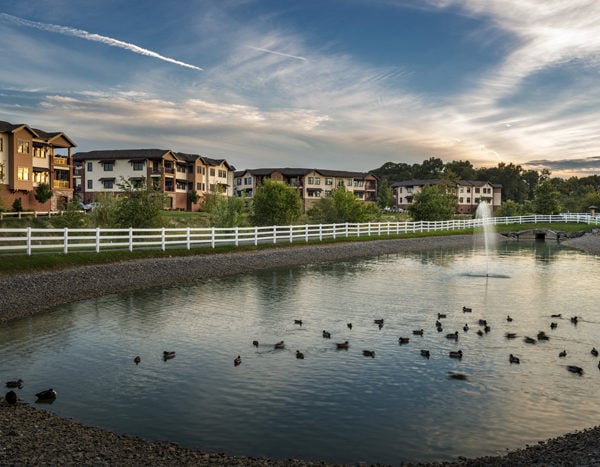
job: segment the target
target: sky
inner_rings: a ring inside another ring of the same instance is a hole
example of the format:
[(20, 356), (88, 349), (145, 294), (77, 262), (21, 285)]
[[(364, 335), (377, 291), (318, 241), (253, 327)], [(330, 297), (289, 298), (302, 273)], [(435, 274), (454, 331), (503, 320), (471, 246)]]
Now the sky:
[(362, 171), (374, 169), (387, 162), (415, 164), (435, 156), (445, 161), (468, 160), (477, 168), (511, 163), (533, 170), (547, 169), (556, 177), (600, 175), (600, 0), (161, 0), (2, 0), (0, 7), (0, 119), (49, 131), (64, 131), (77, 145), (76, 151), (145, 148), (167, 149), (226, 160), (238, 170), (265, 167), (296, 167)]

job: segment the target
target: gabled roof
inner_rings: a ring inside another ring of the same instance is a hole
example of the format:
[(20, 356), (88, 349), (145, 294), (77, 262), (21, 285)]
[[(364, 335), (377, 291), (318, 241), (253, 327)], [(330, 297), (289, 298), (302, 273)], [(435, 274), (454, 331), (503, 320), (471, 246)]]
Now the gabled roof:
[(49, 143), (50, 143), (54, 140), (58, 140), (62, 137), (72, 148), (77, 146), (64, 132), (55, 132), (49, 133), (39, 129), (35, 128), (34, 130), (37, 134), (39, 138)]
[(300, 176), (304, 176), (312, 172), (314, 172), (326, 177), (362, 178), (366, 178), (368, 176), (372, 176), (368, 173), (364, 172), (356, 172), (324, 169), (294, 168), (284, 167), (286, 168), (268, 168), (248, 169), (235, 172), (234, 176), (238, 177), (248, 173), (255, 176), (266, 176), (276, 172), (289, 177)]
[(100, 150), (84, 152), (78, 152), (73, 155), (73, 159), (76, 161), (80, 161), (102, 159), (106, 160), (109, 159), (119, 160), (130, 159), (160, 159), (170, 153), (174, 155), (176, 154), (171, 151), (162, 149), (127, 149), (123, 150)]
[(25, 124), (13, 124), (9, 122), (4, 121), (0, 121), (0, 132), (6, 132), (13, 133), (18, 130), (22, 129), (26, 129), (27, 130), (35, 137), (39, 136), (38, 135), (34, 129)]
[(393, 183), (390, 187), (413, 186), (419, 186), (434, 185), (440, 182), (440, 179), (411, 179), (409, 180), (405, 180)]

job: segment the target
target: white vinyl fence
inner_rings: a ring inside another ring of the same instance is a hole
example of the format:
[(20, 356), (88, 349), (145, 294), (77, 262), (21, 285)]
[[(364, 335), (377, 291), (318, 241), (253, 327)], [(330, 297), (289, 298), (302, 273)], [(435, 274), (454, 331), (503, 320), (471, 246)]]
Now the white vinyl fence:
[(469, 229), (489, 225), (575, 222), (596, 225), (600, 224), (600, 216), (593, 217), (587, 214), (561, 214), (559, 215), (539, 215), (508, 217), (492, 217), (484, 219), (471, 219), (430, 222), (391, 222), (369, 223), (317, 224), (281, 226), (217, 228), (164, 228), (152, 229), (140, 228), (118, 229), (104, 228), (86, 229), (12, 228), (0, 229), (0, 253), (25, 253), (30, 256), (33, 252), (70, 252), (120, 250), (160, 249), (164, 251), (169, 248), (189, 249), (199, 247), (215, 247), (225, 245), (233, 246), (305, 242), (329, 239), (368, 237), (382, 237), (406, 234)]

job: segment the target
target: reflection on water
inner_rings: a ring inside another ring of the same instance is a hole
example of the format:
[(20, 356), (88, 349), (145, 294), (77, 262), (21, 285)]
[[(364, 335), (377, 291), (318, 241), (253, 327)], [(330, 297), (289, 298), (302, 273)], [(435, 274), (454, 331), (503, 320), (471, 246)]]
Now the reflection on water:
[[(33, 403), (35, 393), (52, 386), (59, 392), (56, 402), (44, 408), (89, 424), (150, 439), (171, 440), (186, 446), (238, 454), (326, 460), (332, 462), (383, 462), (448, 460), (460, 455), (472, 456), (496, 454), (569, 431), (597, 424), (600, 408), (588, 401), (598, 398), (598, 359), (590, 354), (591, 347), (600, 348), (600, 312), (597, 306), (597, 260), (551, 243), (502, 242), (490, 260), (490, 277), (485, 277), (486, 260), (480, 250), (440, 249), (419, 254), (384, 255), (370, 259), (311, 265), (211, 280), (198, 284), (145, 290), (80, 302), (0, 327), (0, 376), (7, 380), (21, 378), (26, 382), (18, 397)], [(527, 345), (523, 339), (544, 330), (551, 339)], [(565, 368), (572, 363), (584, 368), (583, 376), (571, 374)], [(491, 330), (478, 336), (479, 319), (488, 320)], [(448, 353), (460, 349), (465, 353), (463, 359), (450, 359)], [(163, 361), (163, 350), (177, 351), (175, 359)], [(446, 314), (439, 333), (434, 325), (439, 313)], [(350, 341), (349, 350), (336, 350), (335, 342)], [(520, 365), (508, 363), (510, 352), (520, 357)], [(465, 374), (466, 380), (449, 379), (450, 372)], [(364, 349), (375, 350), (375, 359), (362, 356)], [(274, 349), (275, 342), (285, 341), (286, 349)], [(295, 359), (296, 349), (305, 353), (305, 360)], [(445, 336), (459, 330), (458, 342)], [(409, 337), (409, 344), (399, 345), (398, 337)], [(430, 358), (421, 357), (420, 349), (430, 350)], [(517, 333), (516, 339), (505, 339), (507, 331)], [(331, 339), (322, 338), (323, 329), (332, 333)], [(576, 326), (569, 321), (575, 315), (581, 318)], [(139, 366), (132, 361), (137, 354), (142, 357)], [(384, 318), (381, 330), (373, 321)], [(471, 314), (461, 311), (464, 305), (472, 308)], [(411, 332), (423, 328), (423, 337)], [(232, 363), (241, 354), (242, 365)], [(557, 356), (565, 348), (567, 358)]]

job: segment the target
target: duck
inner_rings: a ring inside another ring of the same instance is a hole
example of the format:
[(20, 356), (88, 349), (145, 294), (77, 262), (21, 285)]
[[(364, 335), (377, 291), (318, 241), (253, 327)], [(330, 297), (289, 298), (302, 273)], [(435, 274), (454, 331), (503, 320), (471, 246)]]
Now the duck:
[(566, 350), (561, 351), (558, 355), (560, 357), (558, 358), (563, 358), (567, 356), (567, 354)]
[(384, 325), (383, 323), (379, 323), (378, 326), (379, 330), (380, 330), (382, 329)]
[(513, 320), (513, 318), (509, 315), (507, 315), (507, 319), (506, 317), (507, 322), (512, 322)]
[(594, 346), (591, 351), (591, 354), (596, 357), (598, 357), (599, 353), (597, 349)]
[(259, 341), (257, 340), (253, 340), (252, 344), (253, 346), (258, 348), (259, 346)]
[(285, 346), (284, 341), (280, 341), (276, 343), (275, 342), (274, 347), (276, 349), (284, 349)]
[(23, 387), (23, 383), (24, 383), (22, 379), (16, 379), (18, 380), (11, 381), (7, 381), (6, 383), (6, 387), (9, 388), (16, 388), (20, 389)]
[(550, 328), (552, 329), (556, 329), (557, 327), (557, 323), (555, 322), (551, 322), (550, 324)]
[(414, 330), (412, 331), (413, 335), (418, 335), (423, 336), (424, 332), (424, 330), (422, 329), (418, 330)]
[(322, 333), (323, 338), (331, 338), (331, 333), (326, 331), (327, 330), (323, 330)]
[(240, 365), (242, 361), (241, 362), (241, 357), (239, 354), (234, 360), (234, 366), (236, 366)]
[(570, 318), (571, 323), (576, 324), (578, 323), (578, 317), (576, 316), (574, 316)]
[(470, 329), (469, 328), (468, 323), (464, 323), (466, 324), (463, 327), (463, 331), (466, 332)]
[(298, 350), (296, 352), (296, 358), (299, 359), (304, 359), (304, 354)]
[(429, 359), (430, 357), (430, 351), (428, 350), (420, 350), (420, 352), (421, 356), (425, 357)]
[(6, 402), (10, 405), (13, 405), (17, 403), (17, 394), (12, 390), (11, 390), (6, 393), (4, 398)]
[(441, 327), (442, 325), (440, 321), (438, 320), (436, 320), (435, 325), (437, 327)]
[(549, 338), (545, 333), (544, 331), (540, 331), (537, 335), (537, 339), (540, 340), (549, 340)]
[(482, 336), (484, 335), (484, 333), (480, 328), (477, 332), (477, 335)]
[(408, 344), (409, 342), (409, 338), (407, 337), (399, 337), (399, 344)]
[(303, 321), (300, 319), (295, 319), (294, 322), (294, 324), (296, 324), (300, 326), (304, 325), (303, 324)]
[(513, 332), (508, 332), (504, 334), (507, 339), (512, 339), (517, 337), (517, 334)]
[(35, 394), (37, 401), (42, 402), (47, 401), (51, 401), (55, 400), (57, 396), (57, 392), (53, 389), (51, 388), (46, 390), (39, 392)]
[(509, 357), (509, 362), (512, 364), (520, 364), (520, 359), (512, 354), (510, 354)]
[(438, 313), (437, 316), (438, 316), (438, 320), (444, 318), (448, 317), (447, 316), (447, 315), (442, 313)]
[(442, 332), (443, 331), (443, 327), (440, 325), (436, 327), (436, 329), (438, 332)]
[(139, 355), (134, 358), (134, 362), (137, 366), (141, 361), (141, 358)]
[(371, 357), (374, 358), (375, 356), (375, 351), (371, 350), (363, 350), (363, 355), (367, 357)]
[(450, 351), (449, 353), (449, 357), (452, 358), (462, 359), (463, 355), (462, 349), (457, 351)]
[(351, 330), (353, 326), (352, 323), (347, 323), (347, 328)]
[(452, 339), (457, 340), (458, 338), (458, 331), (453, 332), (455, 333), (450, 333), (446, 335), (447, 340), (448, 339)]
[(463, 313), (468, 313), (472, 312), (472, 308), (464, 306), (462, 308)]
[(336, 343), (337, 350), (338, 349), (348, 349), (349, 347), (349, 343), (350, 342), (346, 341), (341, 343)]
[(380, 319), (374, 319), (374, 324), (383, 325), (384, 323), (384, 319), (382, 318)]
[(554, 318), (561, 318), (562, 316), (562, 314), (551, 314), (551, 317)]
[(449, 377), (450, 379), (461, 380), (467, 380), (467, 375), (460, 373), (449, 372)]
[(567, 367), (568, 371), (581, 375), (583, 374), (583, 370), (581, 367), (573, 365), (568, 365)]
[(176, 352), (174, 351), (163, 351), (163, 358), (165, 361), (173, 358), (176, 356)]
[(484, 331), (485, 333), (489, 333), (491, 329), (491, 327), (490, 326), (486, 324), (484, 327)]
[(479, 325), (482, 326), (486, 326), (487, 324), (487, 320), (483, 319), (479, 319), (478, 322)]
[(535, 344), (536, 342), (536, 340), (528, 336), (525, 336), (524, 338), (524, 342), (530, 344)]

